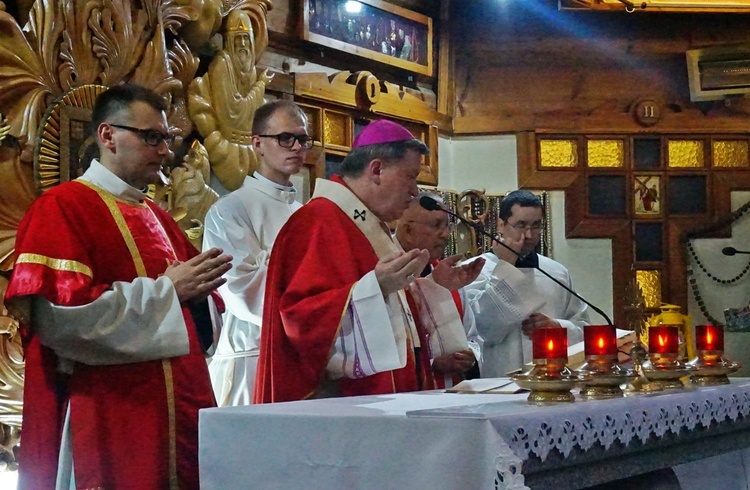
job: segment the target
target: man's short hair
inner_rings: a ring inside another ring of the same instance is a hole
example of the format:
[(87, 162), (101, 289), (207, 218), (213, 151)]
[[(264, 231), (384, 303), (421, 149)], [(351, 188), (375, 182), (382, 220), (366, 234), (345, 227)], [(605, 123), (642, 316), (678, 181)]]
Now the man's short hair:
[(429, 150), (423, 142), (415, 138), (410, 140), (361, 146), (353, 150), (345, 157), (340, 166), (338, 172), (341, 176), (353, 178), (359, 177), (370, 162), (378, 158), (388, 164), (393, 163), (403, 158), (408, 150), (412, 150), (422, 155), (428, 154)]
[(122, 84), (110, 88), (98, 96), (95, 102), (92, 113), (91, 126), (92, 133), (96, 132), (99, 126), (114, 114), (126, 109), (136, 102), (144, 102), (157, 111), (161, 112), (167, 110), (167, 102), (165, 98), (152, 90), (135, 84)]
[(257, 109), (254, 116), (252, 130), (254, 135), (267, 134), (269, 124), (272, 117), (279, 111), (285, 111), (288, 115), (300, 117), (305, 123), (307, 127), (308, 119), (306, 114), (299, 105), (292, 101), (283, 99), (279, 99), (266, 103)]
[(517, 204), (522, 207), (534, 207), (544, 209), (540, 197), (527, 190), (516, 190), (507, 194), (501, 201), (498, 212), (498, 218), (505, 221), (512, 215), (512, 207)]

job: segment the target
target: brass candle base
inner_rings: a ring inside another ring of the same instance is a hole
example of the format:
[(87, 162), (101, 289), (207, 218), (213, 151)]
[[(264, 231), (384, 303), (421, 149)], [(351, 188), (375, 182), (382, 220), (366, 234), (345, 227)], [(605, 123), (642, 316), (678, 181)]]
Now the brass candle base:
[(578, 368), (575, 372), (581, 376), (587, 377), (579, 393), (582, 398), (589, 399), (595, 399), (619, 397), (624, 395), (621, 386), (634, 381), (637, 377), (636, 373), (631, 369), (624, 368), (617, 363), (616, 357), (608, 358), (591, 356), (585, 363)]
[(686, 364), (676, 358), (676, 355), (669, 355), (651, 354), (646, 362), (642, 366), (644, 376), (651, 382), (658, 382), (665, 390), (676, 389), (684, 389), (685, 387), (681, 379), (687, 377), (695, 371), (693, 367)]
[(730, 383), (728, 375), (733, 373), (740, 369), (740, 363), (729, 361), (719, 352), (712, 352), (708, 353), (699, 351), (699, 356), (687, 363), (696, 370), (691, 378), (693, 384), (700, 386), (710, 386), (726, 384)]
[(527, 373), (511, 376), (517, 385), (531, 391), (527, 399), (530, 403), (539, 404), (567, 402), (574, 402), (575, 398), (571, 391), (577, 384), (586, 379), (584, 376), (580, 376), (573, 372), (564, 364), (564, 360), (546, 360), (543, 364), (537, 363), (533, 369)]
[(646, 350), (642, 345), (639, 340), (636, 340), (636, 345), (631, 349), (630, 356), (633, 360), (633, 366), (636, 378), (629, 383), (625, 390), (626, 394), (633, 394), (659, 392), (663, 390), (663, 386), (657, 382), (652, 382), (647, 379), (643, 373), (643, 365), (645, 362), (648, 354)]

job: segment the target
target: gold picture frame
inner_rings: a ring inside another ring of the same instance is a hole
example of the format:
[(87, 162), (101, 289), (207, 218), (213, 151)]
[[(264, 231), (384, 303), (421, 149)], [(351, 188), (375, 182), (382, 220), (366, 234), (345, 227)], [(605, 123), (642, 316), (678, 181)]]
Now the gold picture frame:
[(382, 0), (302, 0), (302, 38), (311, 42), (371, 59), (428, 76), (433, 76), (433, 38), (432, 19), (428, 16), (394, 5)]

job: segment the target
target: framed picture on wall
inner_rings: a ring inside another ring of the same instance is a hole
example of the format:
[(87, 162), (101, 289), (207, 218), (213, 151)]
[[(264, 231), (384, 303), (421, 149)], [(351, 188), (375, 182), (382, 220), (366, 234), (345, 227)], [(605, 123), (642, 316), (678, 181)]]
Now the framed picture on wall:
[(302, 38), (308, 41), (347, 52), (429, 76), (433, 76), (432, 55), (432, 18), (397, 6), (382, 0), (303, 0)]
[(634, 175), (634, 180), (633, 199), (635, 215), (640, 216), (660, 215), (661, 205), (660, 177), (657, 175)]

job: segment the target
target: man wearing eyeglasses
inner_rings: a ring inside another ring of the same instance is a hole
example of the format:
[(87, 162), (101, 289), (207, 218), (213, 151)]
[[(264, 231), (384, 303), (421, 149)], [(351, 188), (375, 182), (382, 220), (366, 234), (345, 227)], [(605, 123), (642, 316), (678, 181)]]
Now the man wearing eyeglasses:
[[(396, 238), (405, 251), (427, 249), (430, 254), (430, 262), (417, 279), (407, 287), (407, 298), (413, 306), (412, 310), (418, 312), (415, 319), (421, 338), (419, 356), (422, 361), (423, 384), (427, 389), (448, 388), (464, 379), (468, 371), (475, 366), (480, 354), (473, 313), (462, 289), (451, 291), (438, 284), (435, 279), (458, 262), (460, 255), (444, 258), (445, 250), (453, 228), (449, 215), (443, 212), (433, 212), (422, 207), (419, 202), (420, 197), (426, 196), (442, 204), (442, 198), (435, 194), (421, 191), (399, 220), (396, 230)], [(482, 264), (475, 264), (477, 274)]]
[(165, 98), (136, 85), (119, 85), (98, 96), (92, 115), (92, 125), (101, 155), (80, 178), (48, 190), (34, 202), (19, 226), (16, 244), (16, 261), (5, 302), (19, 319), (25, 334), (26, 375), (24, 395), (23, 446), (18, 488), (198, 488), (198, 409), (215, 406), (204, 354), (213, 337), (206, 300), (222, 282), (231, 258), (215, 248), (199, 254), (169, 215), (146, 197), (147, 186), (158, 181), (160, 168), (170, 154)]
[(571, 288), (572, 282), (568, 270), (561, 264), (549, 258), (536, 253), (544, 223), (544, 212), (540, 199), (530, 191), (516, 190), (506, 195), (501, 202), (498, 214), (499, 241), (511, 248), (518, 256), (496, 241), (491, 251), (482, 255), (486, 262), (478, 278), (466, 289), (475, 316), (477, 329), (483, 341), (482, 363), (480, 367), (482, 377), (501, 377), (531, 361), (531, 332), (536, 328), (552, 326), (567, 328), (569, 345), (583, 340), (582, 327), (590, 322), (585, 304), (535, 269), (539, 267)]
[(307, 150), (312, 146), (312, 137), (307, 134), (307, 117), (300, 107), (291, 101), (277, 100), (261, 106), (254, 115), (252, 144), (259, 161), (258, 170), (251, 176), (247, 176), (240, 188), (223, 197), (211, 207), (205, 219), (204, 248), (217, 247), (224, 249), (234, 257), (231, 271), (226, 275), (227, 283), (219, 289), (227, 306), (217, 348), (210, 362), (209, 370), (219, 406), (246, 405), (251, 404), (259, 351), (266, 278), (271, 250), (281, 227), (301, 205), (295, 200), (296, 190), (290, 180), (291, 176), (299, 172), (304, 162)]

